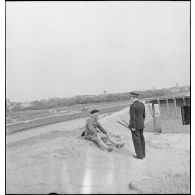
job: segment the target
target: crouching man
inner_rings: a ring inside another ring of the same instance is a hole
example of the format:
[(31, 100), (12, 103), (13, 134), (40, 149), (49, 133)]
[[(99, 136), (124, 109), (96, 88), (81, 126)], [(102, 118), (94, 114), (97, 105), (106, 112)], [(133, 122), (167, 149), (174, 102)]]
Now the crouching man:
[(101, 149), (106, 150), (110, 152), (114, 149), (113, 148), (107, 145), (104, 141), (108, 141), (113, 144), (116, 148), (120, 148), (124, 146), (126, 144), (122, 143), (117, 143), (113, 140), (110, 138), (108, 133), (100, 124), (98, 120), (99, 112), (99, 110), (93, 110), (89, 113), (91, 113), (91, 115), (89, 119), (88, 119), (86, 123), (86, 127), (84, 133), (84, 138), (88, 140), (90, 140), (96, 142)]

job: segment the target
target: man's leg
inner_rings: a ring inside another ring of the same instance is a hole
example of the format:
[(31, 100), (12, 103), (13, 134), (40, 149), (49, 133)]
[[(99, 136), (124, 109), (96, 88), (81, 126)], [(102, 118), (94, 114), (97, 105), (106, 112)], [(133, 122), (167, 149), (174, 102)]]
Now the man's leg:
[(143, 155), (145, 158), (145, 141), (143, 133), (143, 129), (141, 129), (140, 132), (141, 143), (142, 145)]
[(100, 136), (101, 138), (106, 140), (107, 142), (107, 140), (111, 143), (116, 146), (118, 144), (107, 135), (105, 134), (100, 134)]
[(140, 130), (135, 129), (137, 130), (133, 131), (131, 131), (132, 135), (133, 142), (136, 154), (138, 158), (143, 158), (143, 153), (141, 141), (140, 134)]
[(93, 136), (89, 139), (97, 143), (98, 146), (103, 150), (108, 150), (109, 148), (110, 147), (106, 145), (102, 140), (98, 134), (97, 136)]
[(107, 142), (107, 140), (115, 146), (115, 147), (120, 148), (124, 146), (126, 144), (122, 143), (121, 144), (117, 143), (107, 135), (105, 134), (99, 134), (99, 135), (101, 139), (105, 139)]

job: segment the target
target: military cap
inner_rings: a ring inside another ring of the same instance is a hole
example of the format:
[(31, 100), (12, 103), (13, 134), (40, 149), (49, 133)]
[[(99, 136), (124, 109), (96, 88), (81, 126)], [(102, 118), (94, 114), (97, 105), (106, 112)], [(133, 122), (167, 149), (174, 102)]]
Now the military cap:
[(97, 109), (93, 110), (89, 113), (93, 114), (99, 112), (99, 110), (95, 110)]
[(140, 95), (138, 93), (130, 92), (129, 94), (134, 97), (138, 97)]

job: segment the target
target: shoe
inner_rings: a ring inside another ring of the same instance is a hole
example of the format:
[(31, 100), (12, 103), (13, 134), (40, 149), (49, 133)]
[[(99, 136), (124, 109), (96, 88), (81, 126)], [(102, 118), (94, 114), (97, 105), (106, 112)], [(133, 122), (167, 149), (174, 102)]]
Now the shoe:
[(134, 158), (138, 159), (143, 160), (143, 157), (140, 157), (133, 155), (133, 159)]
[(120, 143), (122, 144), (118, 144), (117, 143), (116, 148), (121, 148), (126, 144), (124, 143)]
[(110, 152), (114, 151), (113, 150), (113, 148), (109, 147), (108, 150)]

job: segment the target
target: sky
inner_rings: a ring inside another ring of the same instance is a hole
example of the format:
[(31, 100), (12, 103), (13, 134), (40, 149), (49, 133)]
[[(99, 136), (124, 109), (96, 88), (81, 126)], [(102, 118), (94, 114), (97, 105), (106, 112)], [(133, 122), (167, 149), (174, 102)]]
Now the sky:
[(102, 94), (104, 90), (108, 93), (120, 93), (135, 90), (143, 90), (155, 88), (166, 88), (175, 86), (177, 82), (180, 86), (190, 84), (190, 2), (175, 1), (157, 2), (132, 2), (128, 1), (118, 2), (64, 2), (60, 1), (56, 2), (22, 2), (24, 1), (12, 2), (7, 1), (6, 4), (6, 97), (13, 101), (25, 101), (38, 100), (46, 98), (57, 97), (63, 98), (78, 95), (95, 95)]

